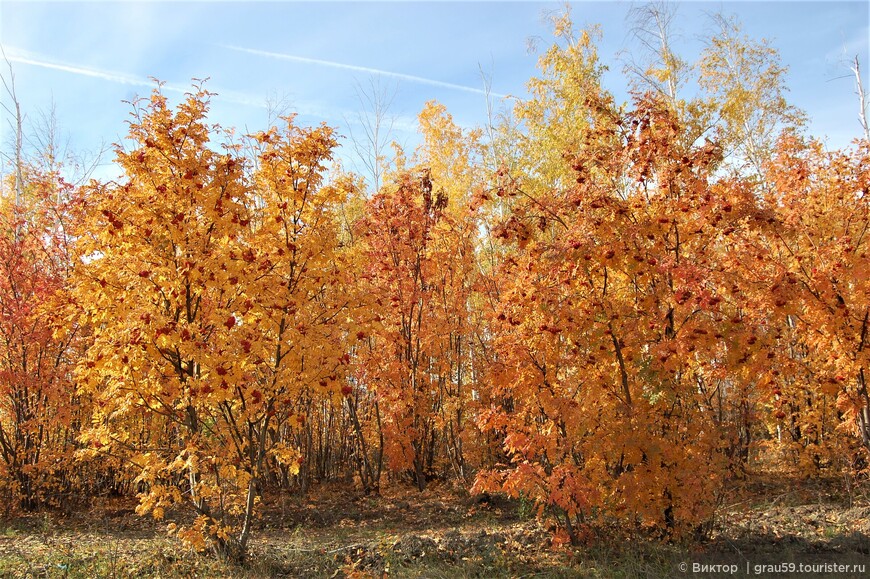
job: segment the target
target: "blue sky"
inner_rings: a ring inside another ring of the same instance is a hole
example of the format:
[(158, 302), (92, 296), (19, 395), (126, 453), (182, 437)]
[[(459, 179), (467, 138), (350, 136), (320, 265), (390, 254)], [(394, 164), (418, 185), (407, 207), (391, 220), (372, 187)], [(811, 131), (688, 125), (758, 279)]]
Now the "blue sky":
[[(150, 76), (166, 81), (169, 97), (176, 98), (190, 86), (190, 78), (210, 78), (206, 88), (220, 94), (214, 98), (210, 120), (243, 131), (267, 128), (267, 100), (284, 100), (306, 125), (325, 121), (346, 136), (360, 106), (354, 87), (379, 76), (381, 85), (397, 90), (390, 111), (396, 117), (393, 138), (413, 147), (415, 116), (428, 99), (442, 101), (460, 124), (470, 127), (485, 122), (486, 108), (481, 69), (490, 76), (497, 106), (501, 95), (525, 96), (525, 83), (535, 72), (537, 54), (528, 50), (532, 38), (542, 52), (552, 42), (546, 14), (563, 6), (554, 2), (89, 2), (0, 1), (0, 43), (13, 66), (19, 100), (31, 120), (54, 104), (60, 128), (75, 152), (92, 151), (123, 139), (130, 106), (122, 101), (150, 93)], [(703, 47), (700, 36), (711, 27), (704, 13), (719, 11), (739, 16), (748, 35), (770, 39), (788, 67), (792, 102), (810, 114), (812, 133), (827, 137), (830, 147), (843, 146), (860, 134), (853, 80), (847, 61), (858, 54), (868, 79), (868, 3), (862, 2), (687, 2), (679, 4), (676, 17), (677, 49), (691, 61)], [(600, 24), (604, 35), (599, 47), (600, 58), (611, 66), (605, 82), (621, 98), (625, 84), (617, 54), (633, 46), (626, 17), (632, 2), (574, 2), (572, 11), (577, 25)], [(4, 115), (2, 142), (8, 148), (9, 128)], [(113, 154), (108, 152), (103, 163), (110, 164)], [(343, 155), (350, 161), (349, 146)]]

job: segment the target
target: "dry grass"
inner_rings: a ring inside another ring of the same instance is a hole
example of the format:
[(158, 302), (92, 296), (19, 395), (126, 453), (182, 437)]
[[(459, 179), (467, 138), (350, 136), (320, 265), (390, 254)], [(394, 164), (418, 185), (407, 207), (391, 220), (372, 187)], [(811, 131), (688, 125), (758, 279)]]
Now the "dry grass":
[[(437, 486), (421, 494), (405, 489), (395, 489), (378, 498), (364, 497), (332, 487), (304, 501), (290, 496), (267, 497), (266, 503), (274, 506), (263, 515), (247, 567), (236, 567), (190, 552), (163, 533), (163, 525), (134, 516), (132, 501), (100, 501), (99, 506), (66, 513), (43, 513), (0, 523), (0, 577), (62, 577), (66, 578), (119, 577), (235, 577), (243, 579), (266, 577), (421, 577), (432, 578), (497, 577), (721, 577), (722, 573), (692, 573), (692, 565), (737, 564), (739, 575), (755, 575), (756, 565), (814, 563), (864, 564), (870, 574), (870, 502), (859, 487), (844, 494), (835, 481), (805, 482), (759, 477), (750, 484), (735, 487), (728, 495), (710, 542), (688, 546), (662, 544), (635, 537), (609, 535), (577, 550), (553, 549), (546, 525), (530, 518), (524, 504), (500, 499), (480, 504)], [(847, 577), (861, 574), (837, 572), (826, 576)], [(680, 563), (686, 563), (689, 573), (681, 573)], [(776, 576), (810, 576), (803, 572)]]

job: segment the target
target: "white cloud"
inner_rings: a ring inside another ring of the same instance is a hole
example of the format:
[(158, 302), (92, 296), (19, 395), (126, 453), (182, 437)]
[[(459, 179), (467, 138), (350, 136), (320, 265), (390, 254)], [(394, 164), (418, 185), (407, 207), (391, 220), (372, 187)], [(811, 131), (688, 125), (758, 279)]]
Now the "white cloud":
[[(259, 56), (308, 64), (353, 71), (399, 79), (409, 82), (478, 94), (487, 94), (484, 89), (462, 85), (401, 73), (325, 60), (260, 50), (229, 45), (219, 45), (227, 49)], [(493, 98), (506, 98), (507, 95), (496, 93), (489, 93)]]

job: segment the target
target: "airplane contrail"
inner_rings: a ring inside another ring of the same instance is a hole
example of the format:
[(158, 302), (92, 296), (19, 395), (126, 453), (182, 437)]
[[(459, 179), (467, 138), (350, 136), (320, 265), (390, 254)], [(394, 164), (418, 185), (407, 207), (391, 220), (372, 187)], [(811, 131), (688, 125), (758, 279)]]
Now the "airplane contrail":
[[(156, 84), (154, 81), (131, 75), (76, 65), (61, 63), (35, 57), (14, 54), (6, 56), (10, 62), (24, 64), (61, 71), (74, 74), (96, 78), (116, 83), (137, 86), (147, 86), (152, 87)], [(173, 91), (179, 91), (183, 92), (183, 89), (170, 85), (164, 85), (165, 89)]]
[[(479, 94), (486, 95), (488, 91), (478, 88), (436, 80), (423, 77), (373, 68), (336, 62), (332, 61), (299, 56), (241, 47), (232, 45), (219, 45), (224, 48), (240, 52), (277, 59), (317, 65), (390, 77), (415, 83)], [(507, 95), (489, 92), (490, 96), (497, 98), (507, 98)]]
[[(13, 53), (5, 55), (10, 62), (30, 65), (99, 79), (119, 84), (152, 88), (156, 87), (157, 81), (129, 74), (103, 70), (85, 66), (59, 62), (13, 49)], [(254, 97), (229, 91), (216, 93), (215, 98), (232, 102), (261, 108), (265, 108), (266, 104), (259, 101)], [(163, 83), (162, 90), (183, 94), (189, 92), (191, 88), (168, 83)]]

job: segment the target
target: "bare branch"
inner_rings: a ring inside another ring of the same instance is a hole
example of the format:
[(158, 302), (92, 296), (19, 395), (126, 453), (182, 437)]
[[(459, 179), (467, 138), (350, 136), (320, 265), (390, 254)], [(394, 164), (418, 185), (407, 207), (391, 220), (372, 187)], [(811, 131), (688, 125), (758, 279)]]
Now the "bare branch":
[[(396, 117), (389, 113), (398, 90), (398, 85), (382, 85), (380, 77), (371, 77), (367, 88), (363, 87), (358, 81), (355, 85), (355, 93), (360, 107), (353, 120), (346, 119), (349, 135), (354, 151), (371, 179), (374, 193), (380, 189), (382, 177), (387, 165), (385, 152), (391, 140)], [(354, 125), (362, 128), (362, 134), (353, 132)]]
[(671, 42), (673, 35), (672, 22), (675, 16), (677, 8), (676, 4), (658, 1), (631, 8), (628, 17), (632, 24), (630, 33), (641, 45), (644, 60), (639, 62), (629, 55), (625, 61), (625, 72), (634, 77), (634, 82), (645, 90), (652, 89), (661, 94), (672, 106), (677, 102), (679, 87), (685, 81), (682, 77), (687, 65), (672, 51)]
[(866, 94), (864, 90), (860, 72), (859, 61), (857, 54), (854, 59), (852, 68), (856, 81), (856, 89), (859, 99), (859, 120), (863, 130), (865, 140), (870, 141), (870, 127), (868, 127)]
[(9, 82), (0, 74), (5, 90), (12, 100), (12, 105), (14, 108), (14, 114), (8, 107), (4, 106), (9, 113), (14, 117), (15, 123), (14, 131), (15, 137), (15, 158), (14, 162), (15, 178), (15, 198), (14, 202), (16, 207), (21, 204), (23, 197), (23, 162), (22, 158), (23, 138), (23, 117), (21, 112), (20, 103), (17, 97), (15, 86), (15, 80), (14, 71), (10, 60), (6, 55), (4, 50), (0, 47), (1, 52), (9, 70)]

